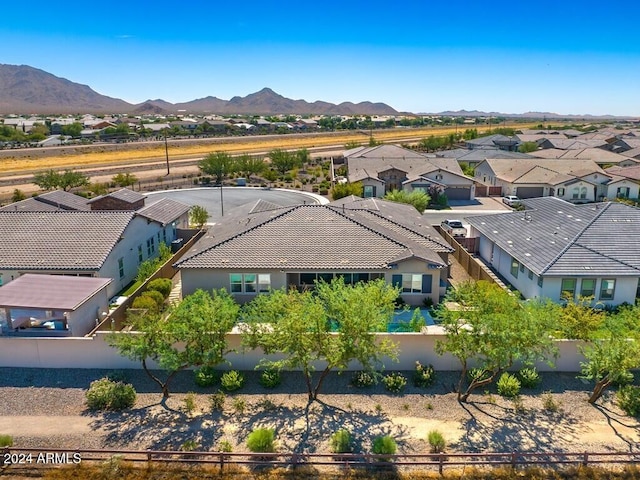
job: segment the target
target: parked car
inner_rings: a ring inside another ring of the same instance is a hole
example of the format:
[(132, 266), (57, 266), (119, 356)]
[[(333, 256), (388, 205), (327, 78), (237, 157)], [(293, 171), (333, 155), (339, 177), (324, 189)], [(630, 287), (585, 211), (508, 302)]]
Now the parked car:
[(443, 221), (442, 220), (441, 225), (442, 229), (451, 235), (455, 237), (466, 237), (467, 231), (460, 220), (452, 219), (447, 219)]
[(511, 195), (507, 195), (509, 196), (505, 196), (502, 200), (505, 204), (512, 207), (521, 204), (521, 200), (519, 197)]

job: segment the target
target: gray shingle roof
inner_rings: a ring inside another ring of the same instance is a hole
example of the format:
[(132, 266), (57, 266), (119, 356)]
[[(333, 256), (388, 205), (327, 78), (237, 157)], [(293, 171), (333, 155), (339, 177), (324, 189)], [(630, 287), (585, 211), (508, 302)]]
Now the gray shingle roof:
[(105, 195), (96, 197), (88, 201), (88, 203), (92, 203), (99, 199), (106, 197), (110, 197), (126, 202), (131, 203), (135, 203), (146, 198), (146, 196), (140, 193), (126, 188), (123, 188), (119, 190)]
[(0, 208), (0, 211), (15, 211), (30, 212), (53, 211), (57, 211), (62, 210), (55, 206), (44, 203), (39, 201), (34, 198), (27, 198), (27, 199), (9, 204)]
[(178, 268), (236, 268), (304, 270), (312, 269), (325, 270), (377, 270), (389, 268), (392, 263), (415, 256), (441, 269), (446, 264), (437, 253), (452, 251), (431, 227), (425, 228), (424, 233), (411, 230), (387, 216), (368, 210), (343, 210), (341, 206), (300, 205), (262, 213), (250, 218), (225, 219), (222, 225), (213, 227), (205, 237), (196, 244), (186, 259), (178, 263)]
[(465, 220), (497, 245), (538, 275), (562, 276), (566, 275), (599, 276), (636, 276), (640, 275), (640, 249), (633, 239), (640, 238), (640, 209), (617, 203), (574, 205), (553, 197), (524, 200), (528, 210), (524, 212), (511, 212), (503, 214), (470, 217)]
[(136, 213), (151, 220), (159, 223), (164, 226), (174, 221), (189, 211), (190, 207), (187, 205), (171, 199), (163, 198), (136, 211)]
[(90, 207), (88, 204), (88, 199), (72, 193), (61, 190), (55, 190), (35, 197), (36, 200), (67, 210), (89, 211)]
[(135, 212), (80, 212), (76, 211), (22, 212), (0, 211), (0, 222), (3, 232), (0, 242), (0, 269), (51, 270), (96, 270), (100, 268), (128, 225), (134, 217)]

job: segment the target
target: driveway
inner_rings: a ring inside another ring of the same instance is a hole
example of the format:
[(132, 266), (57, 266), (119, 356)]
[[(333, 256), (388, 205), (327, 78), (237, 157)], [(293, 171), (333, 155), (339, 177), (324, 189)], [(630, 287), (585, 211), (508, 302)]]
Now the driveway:
[(327, 199), (316, 194), (282, 189), (270, 189), (250, 187), (224, 187), (221, 192), (220, 187), (202, 187), (190, 189), (172, 190), (148, 193), (147, 196), (155, 198), (169, 198), (191, 206), (196, 205), (204, 207), (209, 214), (208, 224), (218, 223), (222, 218), (223, 214), (227, 214), (234, 208), (249, 203), (254, 203), (261, 199), (282, 206), (287, 206), (312, 203), (317, 204), (328, 203)]

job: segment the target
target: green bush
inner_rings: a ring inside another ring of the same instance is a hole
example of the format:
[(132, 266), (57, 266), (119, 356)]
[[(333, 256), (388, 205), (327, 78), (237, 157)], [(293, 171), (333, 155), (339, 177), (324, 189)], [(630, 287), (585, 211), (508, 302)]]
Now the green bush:
[(275, 435), (273, 429), (259, 428), (250, 433), (246, 441), (248, 449), (252, 452), (257, 453), (271, 453), (275, 451), (275, 446), (274, 441)]
[(542, 405), (544, 410), (548, 412), (554, 413), (560, 411), (560, 403), (555, 400), (551, 392), (544, 392), (542, 395)]
[(353, 440), (351, 435), (349, 431), (345, 429), (340, 429), (332, 434), (330, 441), (330, 448), (333, 453), (348, 453), (352, 452), (353, 448)]
[(394, 372), (384, 376), (382, 380), (386, 390), (393, 393), (398, 393), (402, 391), (406, 387), (407, 381), (406, 377), (400, 373)]
[(151, 281), (147, 286), (147, 291), (157, 291), (161, 293), (165, 299), (169, 297), (172, 289), (172, 280), (168, 278), (158, 278)]
[(541, 379), (540, 375), (534, 367), (530, 368), (523, 368), (518, 372), (517, 376), (523, 388), (534, 388), (540, 383)]
[(87, 405), (90, 410), (120, 410), (132, 407), (136, 399), (136, 392), (132, 385), (121, 382), (115, 382), (106, 377), (92, 382), (88, 390), (85, 395)]
[(194, 371), (194, 381), (198, 386), (203, 387), (208, 387), (213, 386), (217, 382), (219, 378), (219, 373), (209, 366), (202, 366)]
[(225, 392), (219, 391), (211, 396), (210, 401), (212, 411), (218, 411), (223, 412), (226, 398)]
[[(390, 436), (381, 436), (374, 438), (373, 443), (372, 452), (377, 455), (392, 455), (396, 453), (397, 449), (397, 445), (394, 439)], [(383, 461), (390, 461), (390, 457), (382, 457), (378, 460)]]
[(158, 312), (159, 307), (156, 301), (152, 298), (144, 295), (140, 295), (134, 299), (132, 303), (131, 308), (136, 309), (144, 309), (148, 310), (152, 312)]
[(435, 430), (431, 430), (428, 434), (427, 440), (430, 446), (431, 453), (440, 453), (444, 451), (446, 444), (444, 437), (441, 432)]
[(9, 447), (13, 446), (13, 439), (11, 435), (2, 434), (1, 436), (0, 434), (0, 447)]
[(521, 387), (520, 382), (516, 376), (511, 374), (505, 371), (500, 377), (497, 383), (497, 388), (499, 395), (509, 398), (513, 398), (519, 395)]
[(362, 388), (368, 387), (372, 386), (376, 384), (376, 380), (375, 376), (373, 372), (365, 371), (358, 371), (353, 374), (353, 376), (351, 380), (351, 384), (357, 387)]
[(184, 401), (185, 407), (186, 412), (190, 415), (191, 414), (195, 411), (196, 407), (196, 403), (195, 394), (192, 392), (188, 392), (183, 401)]
[(157, 305), (158, 310), (162, 310), (164, 306), (165, 297), (159, 292), (155, 290), (148, 290), (143, 292), (140, 296), (141, 297), (148, 297), (152, 299)]
[(260, 378), (260, 383), (263, 387), (268, 389), (275, 388), (280, 385), (281, 381), (281, 376), (280, 371), (271, 369), (269, 369), (262, 372)]
[(640, 386), (624, 385), (617, 391), (617, 398), (619, 407), (628, 415), (634, 417), (640, 416)]
[(243, 375), (239, 372), (235, 370), (231, 370), (223, 374), (221, 378), (221, 384), (222, 388), (228, 392), (239, 390), (244, 384), (245, 379)]
[(432, 385), (435, 379), (435, 371), (432, 365), (424, 366), (418, 361), (416, 361), (416, 365), (413, 377), (413, 382), (416, 387), (421, 387), (423, 388)]
[(469, 381), (481, 381), (486, 379), (489, 378), (490, 372), (484, 369), (480, 368), (473, 368), (468, 370), (467, 375)]
[(233, 451), (233, 448), (231, 443), (227, 440), (221, 440), (218, 445), (218, 449), (220, 452), (229, 453)]

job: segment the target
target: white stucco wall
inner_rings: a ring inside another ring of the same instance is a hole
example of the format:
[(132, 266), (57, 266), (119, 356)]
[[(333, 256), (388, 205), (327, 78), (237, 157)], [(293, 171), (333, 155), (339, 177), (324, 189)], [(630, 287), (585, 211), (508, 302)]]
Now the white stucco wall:
[(101, 320), (100, 313), (109, 311), (109, 297), (107, 294), (107, 287), (105, 287), (76, 310), (69, 313), (68, 320), (69, 328), (73, 336), (84, 336), (96, 327), (96, 320)]

